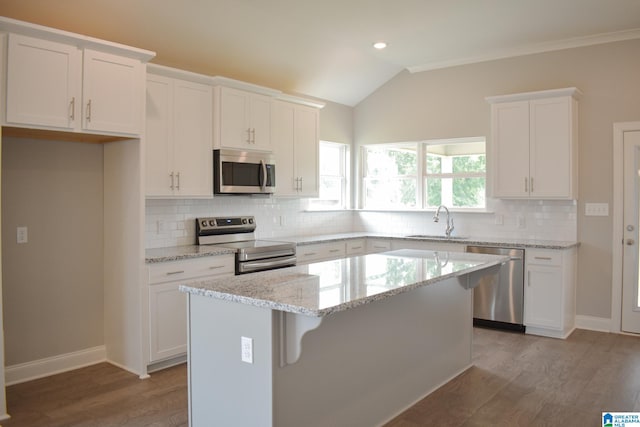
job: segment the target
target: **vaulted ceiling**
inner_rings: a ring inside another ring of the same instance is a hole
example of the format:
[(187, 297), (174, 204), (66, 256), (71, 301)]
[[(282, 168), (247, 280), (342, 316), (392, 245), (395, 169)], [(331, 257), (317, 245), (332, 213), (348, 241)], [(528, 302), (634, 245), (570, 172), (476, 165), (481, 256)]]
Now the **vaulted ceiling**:
[[(500, 58), (640, 37), (640, 0), (243, 0), (0, 0), (0, 15), (113, 41), (158, 52), (153, 62), (201, 73), (228, 77), (278, 89), (290, 93), (310, 96), (354, 106), (402, 70), (417, 72)], [(373, 42), (385, 40), (389, 47), (379, 51), (372, 47)]]

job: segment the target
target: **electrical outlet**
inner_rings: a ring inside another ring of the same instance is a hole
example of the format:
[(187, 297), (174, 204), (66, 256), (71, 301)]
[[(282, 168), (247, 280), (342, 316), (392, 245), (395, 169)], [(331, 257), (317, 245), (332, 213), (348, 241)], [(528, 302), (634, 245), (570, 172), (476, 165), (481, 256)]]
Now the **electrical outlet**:
[(526, 227), (526, 223), (525, 218), (523, 215), (517, 215), (516, 221), (517, 227), (517, 228), (522, 229)]
[(17, 227), (17, 243), (19, 244), (23, 244), (28, 243), (28, 230), (26, 226), (20, 226), (22, 227)]
[(608, 203), (585, 203), (585, 216), (605, 216), (605, 217), (609, 215), (609, 207)]
[(495, 214), (494, 219), (494, 224), (497, 225), (503, 225), (504, 219), (503, 215), (501, 214)]
[(241, 339), (241, 358), (242, 362), (253, 364), (253, 340), (254, 339), (242, 336)]

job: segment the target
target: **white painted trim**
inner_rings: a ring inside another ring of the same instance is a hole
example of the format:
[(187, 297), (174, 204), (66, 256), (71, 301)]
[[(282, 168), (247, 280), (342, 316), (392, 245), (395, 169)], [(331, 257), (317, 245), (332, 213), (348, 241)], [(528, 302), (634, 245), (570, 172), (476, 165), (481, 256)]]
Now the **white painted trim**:
[(528, 100), (543, 99), (570, 96), (577, 100), (582, 96), (582, 92), (577, 87), (569, 87), (565, 88), (547, 90), (512, 94), (485, 97), (485, 101), (491, 104)]
[(70, 353), (55, 356), (24, 363), (5, 367), (5, 376), (7, 385), (12, 385), (68, 371), (92, 365), (106, 361), (106, 350), (104, 346), (99, 346)]
[(612, 191), (613, 197), (612, 218), (613, 222), (612, 237), (612, 260), (611, 321), (610, 332), (621, 333), (622, 303), (622, 265), (623, 249), (622, 245), (623, 235), (623, 180), (624, 182), (623, 169), (624, 152), (623, 147), (624, 133), (630, 131), (640, 131), (640, 121), (634, 122), (622, 122), (613, 124), (613, 186)]
[(592, 316), (580, 315), (576, 315), (575, 321), (576, 323), (576, 328), (579, 329), (595, 331), (602, 332), (611, 332), (611, 319)]
[(127, 366), (113, 361), (108, 359), (106, 361), (114, 366), (138, 376), (140, 380), (141, 379), (146, 379), (150, 378), (146, 370), (146, 365), (144, 368), (144, 372), (138, 372)]
[(574, 327), (568, 330), (560, 330), (548, 328), (540, 327), (536, 327), (526, 326), (526, 334), (547, 337), (551, 338), (564, 339), (568, 338), (573, 332), (576, 328)]
[(410, 66), (406, 68), (409, 72), (414, 73), (470, 64), (515, 57), (548, 52), (614, 42), (636, 39), (640, 38), (640, 29), (632, 29), (616, 32), (599, 34), (590, 36), (571, 38), (563, 40), (544, 43), (533, 44), (512, 48), (495, 50), (475, 56), (471, 56), (463, 58), (434, 61), (422, 65)]

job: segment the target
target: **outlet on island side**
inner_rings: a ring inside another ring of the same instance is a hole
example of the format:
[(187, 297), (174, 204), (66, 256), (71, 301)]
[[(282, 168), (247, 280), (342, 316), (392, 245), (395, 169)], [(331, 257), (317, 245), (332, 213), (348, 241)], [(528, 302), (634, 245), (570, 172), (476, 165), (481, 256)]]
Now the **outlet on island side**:
[(241, 336), (241, 360), (246, 363), (253, 364), (253, 340), (252, 338)]

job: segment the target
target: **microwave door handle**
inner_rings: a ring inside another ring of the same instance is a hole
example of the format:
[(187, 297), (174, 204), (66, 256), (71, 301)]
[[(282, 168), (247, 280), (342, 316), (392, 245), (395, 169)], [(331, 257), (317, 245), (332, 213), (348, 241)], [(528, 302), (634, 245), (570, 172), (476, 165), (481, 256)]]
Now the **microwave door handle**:
[(260, 160), (260, 164), (262, 169), (262, 182), (261, 187), (263, 192), (267, 191), (266, 190), (267, 182), (267, 174), (266, 165), (264, 161), (262, 160)]

